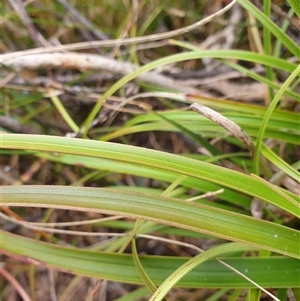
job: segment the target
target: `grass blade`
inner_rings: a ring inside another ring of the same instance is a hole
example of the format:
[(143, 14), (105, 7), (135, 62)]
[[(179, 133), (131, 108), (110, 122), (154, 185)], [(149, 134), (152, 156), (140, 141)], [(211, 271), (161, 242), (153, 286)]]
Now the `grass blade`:
[(173, 198), (143, 193), (138, 193), (130, 191), (123, 191), (121, 195), (119, 190), (115, 190), (98, 188), (61, 186), (4, 186), (2, 189), (2, 206), (24, 206), (58, 208), (98, 212), (115, 215), (124, 216), (136, 219), (147, 220), (214, 236), (232, 241), (240, 242), (296, 258), (300, 258), (298, 242), (300, 238), (300, 232), (280, 225), (209, 206), (184, 201)]

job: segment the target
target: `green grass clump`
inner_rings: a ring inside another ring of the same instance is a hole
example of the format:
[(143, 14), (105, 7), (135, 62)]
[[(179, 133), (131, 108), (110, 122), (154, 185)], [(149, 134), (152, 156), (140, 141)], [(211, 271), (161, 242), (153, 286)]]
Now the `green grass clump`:
[[(128, 62), (136, 66), (128, 75), (115, 77), (89, 70), (14, 70), (4, 63), (9, 54), (2, 60), (6, 86), (2, 87), (1, 145), (3, 172), (1, 193), (2, 217), (7, 222), (1, 231), (0, 245), (4, 255), (2, 295), (6, 299), (12, 286), (27, 300), (40, 300), (37, 293), (45, 268), (57, 281), (51, 288), (58, 300), (84, 300), (88, 290), (75, 291), (80, 282), (89, 283), (91, 278), (102, 279), (101, 284), (88, 284), (95, 295), (103, 293), (106, 281), (121, 282), (123, 293), (115, 294), (107, 287), (107, 300), (240, 300), (288, 300), (286, 296), (299, 294), (299, 196), (299, 163), (297, 156), (299, 141), (299, 118), (297, 111), (299, 96), (296, 89), (299, 84), (299, 46), (290, 36), (294, 29), (290, 23), (299, 13), (299, 4), (293, 0), (279, 9), (285, 17), (281, 28), (272, 21), (274, 4), (265, 0), (262, 10), (247, 0), (238, 0), (236, 4), (249, 22), (241, 22), (235, 33), (235, 44), (229, 49), (200, 49), (196, 44), (197, 39), (206, 39), (228, 24), (226, 15), (185, 34), (158, 44), (160, 28), (170, 31), (181, 28), (195, 22), (211, 8), (209, 2), (193, 3), (174, 1), (139, 1), (137, 6), (128, 1), (101, 1), (91, 2), (77, 1), (71, 24), (64, 16), (67, 10), (63, 1), (40, 1), (23, 8), (30, 20), (24, 26), (16, 8), (4, 7), (3, 24), (14, 32), (3, 36), (3, 48), (14, 55), (9, 60), (25, 54), (17, 51), (32, 48), (43, 40), (35, 31), (50, 39), (57, 34), (63, 44), (76, 43), (102, 34), (114, 40), (126, 37), (130, 38), (157, 33), (157, 42), (153, 37), (152, 44), (139, 45), (138, 41), (127, 46), (105, 41), (106, 47), (88, 51), (116, 58), (116, 62)], [(163, 82), (155, 84), (146, 78), (158, 73), (150, 73), (168, 65), (183, 71), (203, 68), (205, 59), (212, 59), (212, 63), (229, 67), (244, 75), (234, 81), (236, 85), (259, 83), (265, 86), (265, 99), (258, 103), (224, 99), (214, 91), (204, 96), (199, 93), (200, 89), (178, 78), (172, 88)], [(197, 103), (211, 108), (238, 126), (249, 139), (254, 149), (219, 124), (189, 109), (190, 103)], [(91, 23), (74, 22), (79, 15), (84, 16)], [(62, 78), (63, 84), (50, 82), (51, 77)], [(41, 288), (45, 297), (52, 294), (45, 288)], [(23, 287), (18, 282), (24, 277), (28, 280)], [(39, 77), (46, 80), (46, 85), (36, 81)], [(72, 274), (71, 280), (60, 271)], [(67, 284), (62, 289), (58, 279)], [(10, 82), (16, 76), (20, 81)]]

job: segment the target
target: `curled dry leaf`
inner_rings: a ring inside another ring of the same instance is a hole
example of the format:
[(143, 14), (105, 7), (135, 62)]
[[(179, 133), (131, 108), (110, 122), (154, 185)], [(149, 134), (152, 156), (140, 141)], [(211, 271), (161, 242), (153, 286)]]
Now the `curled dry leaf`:
[(236, 124), (219, 113), (209, 108), (204, 106), (197, 103), (193, 103), (190, 107), (192, 109), (207, 118), (223, 127), (243, 143), (244, 143), (251, 154), (252, 156), (254, 151), (254, 146), (252, 141), (250, 137)]

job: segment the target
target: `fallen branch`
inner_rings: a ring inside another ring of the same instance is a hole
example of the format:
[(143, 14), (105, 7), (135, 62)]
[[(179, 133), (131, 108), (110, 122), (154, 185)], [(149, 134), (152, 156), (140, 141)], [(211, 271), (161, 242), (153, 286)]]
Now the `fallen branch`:
[[(67, 53), (53, 53), (22, 56), (6, 60), (4, 64), (8, 67), (13, 69), (18, 72), (25, 70), (33, 70), (54, 68), (67, 69), (92, 70), (100, 70), (123, 76), (133, 72), (139, 67), (128, 62), (124, 62), (114, 59), (94, 54), (69, 52)], [(181, 83), (180, 82), (158, 73), (154, 71), (150, 71), (142, 74), (137, 77), (138, 80), (151, 84), (181, 92), (197, 94), (202, 94), (199, 90), (192, 87), (186, 86)]]

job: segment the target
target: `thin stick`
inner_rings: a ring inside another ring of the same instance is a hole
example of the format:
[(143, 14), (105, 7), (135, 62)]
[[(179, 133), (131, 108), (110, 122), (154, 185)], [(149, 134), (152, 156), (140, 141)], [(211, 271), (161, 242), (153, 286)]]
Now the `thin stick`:
[(7, 59), (30, 54), (50, 53), (50, 52), (78, 50), (81, 49), (87, 49), (99, 47), (109, 47), (119, 45), (126, 45), (136, 43), (136, 44), (141, 43), (162, 40), (166, 39), (186, 33), (195, 29), (209, 22), (213, 19), (220, 16), (230, 9), (236, 2), (238, 0), (233, 0), (227, 5), (222, 9), (211, 15), (195, 23), (185, 27), (175, 30), (159, 34), (155, 34), (146, 36), (124, 39), (101, 41), (97, 41), (77, 43), (72, 44), (55, 46), (51, 46), (43, 48), (39, 48), (22, 51), (15, 52), (6, 54), (0, 56), (0, 61), (4, 62)]

